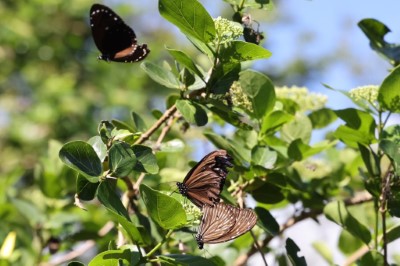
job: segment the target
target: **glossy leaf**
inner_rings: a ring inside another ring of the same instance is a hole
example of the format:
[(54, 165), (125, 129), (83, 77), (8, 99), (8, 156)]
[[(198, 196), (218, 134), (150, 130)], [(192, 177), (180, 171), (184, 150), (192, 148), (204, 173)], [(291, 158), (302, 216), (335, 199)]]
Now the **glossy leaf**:
[(183, 84), (180, 83), (178, 79), (173, 73), (158, 65), (150, 62), (142, 62), (141, 67), (149, 76), (152, 79), (156, 82), (168, 88), (176, 89), (180, 89), (183, 88)]
[(100, 182), (93, 183), (88, 180), (81, 175), (78, 175), (76, 183), (76, 192), (77, 194), (79, 199), (87, 201), (93, 200), (96, 194), (98, 186), (99, 186)]
[(86, 177), (91, 179), (91, 181), (98, 181), (98, 177), (102, 174), (102, 165), (100, 160), (96, 152), (91, 145), (85, 142), (81, 141), (75, 141), (64, 144), (59, 153), (59, 157), (65, 164), (78, 172)]
[(139, 172), (143, 172), (151, 174), (155, 174), (158, 173), (159, 169), (155, 155), (153, 154), (153, 150), (149, 147), (142, 145), (136, 145), (132, 146), (132, 148), (137, 160), (137, 162), (134, 167), (134, 170)]
[(335, 111), (336, 115), (346, 122), (346, 125), (342, 125), (335, 131), (334, 136), (336, 137), (348, 145), (352, 147), (357, 147), (358, 143), (368, 145), (375, 142), (375, 133), (376, 125), (374, 120), (372, 116), (365, 112), (351, 108), (340, 110)]
[(358, 238), (368, 245), (371, 240), (371, 235), (368, 229), (362, 224), (354, 217), (350, 213), (342, 201), (336, 201), (329, 203), (325, 206), (324, 211), (325, 214), (328, 219), (338, 224), (348, 231), (354, 236)]
[(307, 265), (306, 261), (304, 257), (300, 257), (298, 254), (298, 252), (302, 251), (300, 249), (291, 238), (289, 238), (286, 240), (286, 244), (285, 246), (287, 254), (293, 266), (305, 266)]
[(306, 144), (300, 139), (297, 139), (290, 143), (290, 144), (288, 148), (288, 154), (289, 158), (291, 158), (297, 161), (300, 161), (313, 155), (317, 154), (326, 149), (334, 145), (335, 141), (330, 143), (326, 141), (316, 144), (312, 147)]
[(395, 167), (394, 168), (396, 172), (396, 174), (400, 176), (400, 144), (393, 141), (387, 140), (382, 140), (379, 144), (379, 146), (382, 150), (392, 161)]
[(303, 143), (309, 143), (309, 142), (311, 138), (312, 126), (311, 122), (308, 117), (302, 114), (296, 114), (293, 119), (289, 122), (284, 124), (281, 130), (281, 135), (283, 140), (289, 143), (290, 143), (295, 140), (300, 138), (301, 139)]
[[(386, 77), (381, 86), (379, 90), (378, 100), (381, 106), (394, 113), (400, 113), (400, 89), (399, 91), (400, 85), (400, 66), (398, 66)], [(399, 48), (399, 56), (400, 54), (400, 46)]]
[(311, 122), (314, 129), (319, 129), (324, 128), (336, 120), (337, 118), (336, 114), (330, 109), (326, 108), (321, 108), (321, 109), (314, 111), (308, 115), (309, 118)]
[(370, 251), (363, 255), (359, 261), (359, 265), (387, 265), (385, 262), (383, 255), (375, 250), (370, 250)]
[(229, 45), (222, 48), (220, 53), (220, 57), (222, 62), (242, 62), (260, 59), (267, 59), (272, 55), (271, 52), (260, 46), (256, 44), (242, 41), (231, 41)]
[(244, 121), (244, 117), (241, 114), (234, 111), (230, 108), (222, 103), (222, 102), (212, 99), (210, 99), (208, 105), (206, 106), (212, 113), (216, 115), (225, 121), (240, 129), (244, 129), (248, 130), (252, 128), (249, 124)]
[(147, 128), (145, 121), (142, 118), (138, 113), (132, 111), (131, 114), (132, 119), (133, 123), (133, 127), (135, 132), (145, 132)]
[(186, 224), (186, 214), (181, 204), (175, 199), (162, 193), (152, 189), (147, 186), (142, 184), (140, 187), (140, 191), (143, 201), (147, 208), (149, 214), (154, 221), (161, 227), (165, 229), (174, 229), (182, 227)]
[(258, 72), (250, 70), (246, 70), (241, 72), (239, 81), (242, 89), (247, 95), (252, 104), (254, 117), (260, 119), (268, 113), (271, 112), (274, 107), (276, 98), (275, 94), (275, 90), (273, 85), (269, 78), (262, 74)]
[(115, 180), (106, 179), (106, 180), (100, 183), (97, 194), (97, 197), (101, 203), (105, 206), (115, 220), (117, 220), (119, 224), (123, 227), (129, 236), (132, 241), (137, 244), (143, 244), (144, 242), (142, 237), (139, 231), (136, 226), (132, 223), (128, 213), (121, 201), (120, 197), (116, 194), (115, 189)]
[(185, 119), (185, 120), (191, 124), (194, 124), (198, 126), (202, 126), (206, 125), (208, 121), (208, 117), (207, 114), (203, 108), (203, 107), (196, 103), (192, 101), (188, 100), (179, 100), (176, 102), (176, 106), (179, 111)]
[(123, 177), (128, 175), (133, 169), (135, 165), (137, 160), (135, 155), (130, 145), (124, 142), (115, 142), (111, 147), (109, 151), (109, 166), (111, 171), (111, 175), (117, 177)]
[(278, 111), (273, 111), (270, 113), (264, 116), (262, 122), (261, 130), (264, 134), (268, 134), (273, 133), (285, 124), (292, 120), (294, 116), (283, 111), (277, 110)]
[(140, 253), (131, 251), (129, 249), (126, 249), (122, 250), (110, 250), (104, 251), (98, 254), (89, 262), (88, 266), (97, 266), (101, 265), (104, 266), (127, 265), (136, 265), (139, 263), (140, 259)]
[(166, 255), (162, 255), (158, 257), (163, 265), (167, 265), (192, 266), (215, 266), (217, 265), (210, 260), (200, 256), (197, 256), (185, 254), (168, 254)]
[(197, 66), (189, 56), (185, 53), (179, 50), (172, 49), (168, 49), (167, 47), (167, 51), (173, 56), (175, 60), (184, 66), (198, 76), (202, 78), (203, 78), (203, 74), (199, 69)]
[(268, 147), (256, 146), (252, 149), (252, 165), (259, 166), (265, 169), (273, 169), (277, 160), (277, 152), (269, 149)]
[(275, 236), (279, 234), (280, 228), (279, 224), (267, 209), (260, 207), (256, 207), (254, 210), (256, 213), (258, 217), (257, 224), (264, 230), (271, 235)]
[(93, 148), (101, 161), (102, 162), (103, 162), (107, 155), (107, 147), (102, 140), (100, 136), (94, 136), (88, 140), (88, 142)]
[(281, 189), (273, 184), (269, 183), (265, 183), (265, 184), (251, 192), (253, 197), (257, 202), (269, 204), (276, 204), (284, 200), (284, 196), (282, 193)]
[(185, 34), (193, 37), (205, 43), (211, 42), (215, 37), (215, 28), (214, 21), (203, 6), (196, 0), (191, 1), (179, 0), (159, 0), (159, 11), (162, 16), (167, 20), (172, 23), (176, 26)]
[(397, 65), (400, 61), (400, 45), (396, 44), (389, 43), (384, 40), (385, 35), (391, 31), (386, 25), (375, 19), (369, 18), (368, 19), (364, 19), (359, 22), (358, 25), (370, 41), (370, 45), (376, 52), (384, 57), (390, 61), (392, 65)]

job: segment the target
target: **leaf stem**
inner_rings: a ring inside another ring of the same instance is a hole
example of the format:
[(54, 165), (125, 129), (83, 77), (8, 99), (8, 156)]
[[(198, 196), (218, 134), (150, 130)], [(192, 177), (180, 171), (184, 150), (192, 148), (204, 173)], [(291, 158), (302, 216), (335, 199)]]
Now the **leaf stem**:
[(163, 240), (156, 245), (151, 251), (149, 251), (145, 257), (148, 258), (149, 258), (160, 248), (171, 235), (173, 232), (173, 230), (169, 230)]

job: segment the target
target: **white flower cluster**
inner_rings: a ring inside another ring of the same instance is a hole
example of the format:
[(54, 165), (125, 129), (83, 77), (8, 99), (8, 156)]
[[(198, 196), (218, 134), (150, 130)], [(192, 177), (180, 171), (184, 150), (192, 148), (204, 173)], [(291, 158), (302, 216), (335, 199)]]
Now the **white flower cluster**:
[(224, 18), (218, 17), (214, 20), (216, 30), (216, 34), (217, 36), (215, 41), (221, 44), (230, 42), (238, 38), (242, 35), (243, 35), (243, 27), (239, 23), (228, 20)]
[(289, 99), (297, 103), (301, 110), (305, 111), (308, 110), (312, 111), (317, 110), (325, 106), (327, 101), (327, 96), (322, 94), (316, 93), (310, 93), (306, 87), (300, 87), (294, 86), (290, 87), (285, 86), (281, 87), (276, 87), (275, 90), (277, 98), (284, 99)]

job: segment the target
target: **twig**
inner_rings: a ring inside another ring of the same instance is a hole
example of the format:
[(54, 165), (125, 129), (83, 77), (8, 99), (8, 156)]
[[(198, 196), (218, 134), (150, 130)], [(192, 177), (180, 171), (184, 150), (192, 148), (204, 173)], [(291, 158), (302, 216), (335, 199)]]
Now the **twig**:
[[(56, 258), (50, 262), (46, 262), (40, 263), (40, 266), (52, 266), (61, 264), (71, 260), (84, 254), (89, 250), (93, 248), (96, 244), (97, 243), (93, 240), (86, 240), (83, 244), (78, 247), (78, 249), (72, 251), (67, 253), (62, 256)], [(114, 223), (110, 221), (105, 224), (98, 232), (98, 236), (103, 236), (110, 232), (114, 226)]]
[(382, 181), (382, 190), (380, 198), (380, 205), (379, 210), (381, 214), (382, 224), (382, 230), (383, 248), (384, 266), (388, 266), (387, 257), (387, 243), (386, 224), (386, 220), (387, 202), (387, 198), (390, 192), (390, 188), (391, 174), (390, 172), (386, 173)]
[(140, 144), (144, 142), (149, 139), (152, 134), (166, 121), (177, 111), (176, 105), (174, 105), (168, 109), (156, 122), (151, 128), (141, 135), (139, 139), (134, 143), (136, 144)]
[[(280, 228), (278, 235), (283, 234), (285, 230), (286, 230), (294, 225), (299, 222), (309, 218), (315, 218), (323, 212), (321, 208), (316, 210), (306, 211), (301, 212), (299, 215), (292, 217), (285, 222)], [(374, 200), (370, 194), (364, 194), (364, 193), (353, 197), (355, 198), (350, 198), (344, 201), (346, 206), (360, 204)], [(257, 247), (253, 246), (247, 253), (243, 254), (236, 259), (235, 264), (236, 265), (242, 265), (248, 260), (248, 258), (258, 251)], [(262, 248), (268, 245), (268, 244), (275, 236), (270, 235), (263, 240), (259, 246)], [(244, 263), (240, 264), (240, 261)]]

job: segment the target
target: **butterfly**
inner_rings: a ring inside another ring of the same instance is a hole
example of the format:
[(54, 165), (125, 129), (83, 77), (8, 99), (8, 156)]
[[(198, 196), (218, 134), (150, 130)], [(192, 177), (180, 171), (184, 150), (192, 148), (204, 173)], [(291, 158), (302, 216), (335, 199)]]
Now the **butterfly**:
[(214, 206), (205, 205), (203, 208), (203, 214), (196, 238), (199, 249), (202, 249), (205, 243), (212, 244), (225, 242), (236, 238), (247, 232), (253, 228), (257, 221), (257, 215), (250, 209), (243, 209), (222, 203), (219, 203)]
[(219, 202), (220, 198), (220, 194), (223, 188), (228, 171), (227, 167), (233, 167), (233, 158), (224, 150), (217, 150), (208, 154), (189, 171), (182, 183), (178, 182), (176, 183), (180, 193), (188, 198), (192, 203), (201, 208), (205, 205), (213, 205)]
[(98, 58), (105, 61), (126, 62), (135, 62), (143, 60), (148, 55), (150, 51), (147, 47), (147, 44), (138, 45), (134, 31), (127, 25), (124, 22), (116, 13), (106, 6), (99, 4), (93, 4), (90, 10), (90, 23), (92, 31), (92, 34), (95, 44), (102, 54)]

